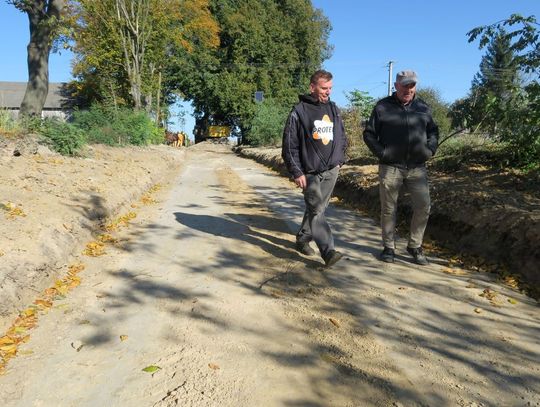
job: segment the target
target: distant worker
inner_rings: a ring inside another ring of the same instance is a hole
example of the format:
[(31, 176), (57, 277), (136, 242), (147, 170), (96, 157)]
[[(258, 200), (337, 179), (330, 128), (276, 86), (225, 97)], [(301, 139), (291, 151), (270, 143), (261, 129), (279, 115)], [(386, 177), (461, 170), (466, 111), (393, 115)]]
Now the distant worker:
[(347, 140), (341, 116), (337, 107), (329, 98), (332, 88), (332, 73), (319, 69), (312, 76), (310, 82), (310, 95), (299, 95), (300, 102), (294, 107), (287, 120), (283, 134), (282, 157), (297, 186), (303, 189), (305, 204), (305, 210), (301, 226), (296, 236), (296, 250), (308, 256), (314, 255), (316, 251), (308, 245), (313, 239), (317, 246), (326, 266), (330, 267), (342, 258), (342, 254), (335, 250), (333, 235), (325, 217), (325, 213), (337, 179), (340, 166), (345, 162), (345, 152)]
[(407, 250), (417, 264), (427, 265), (428, 261), (422, 250), (422, 242), (430, 211), (430, 198), (427, 172), (425, 162), (433, 156), (437, 150), (439, 132), (430, 108), (425, 102), (416, 96), (417, 74), (413, 71), (401, 71), (396, 75), (395, 92), (379, 101), (374, 108), (363, 135), (364, 140), (371, 152), (379, 158), (379, 187), (381, 207), (381, 219), (383, 250), (380, 257), (383, 262), (394, 263), (395, 251), (395, 232), (398, 195), (403, 185), (409, 190), (413, 213), (410, 228)]

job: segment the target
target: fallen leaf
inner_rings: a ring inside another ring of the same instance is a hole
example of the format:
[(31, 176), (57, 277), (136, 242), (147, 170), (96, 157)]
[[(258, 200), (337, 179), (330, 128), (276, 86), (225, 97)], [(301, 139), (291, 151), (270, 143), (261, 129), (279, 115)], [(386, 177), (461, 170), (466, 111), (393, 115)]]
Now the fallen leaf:
[(153, 373), (161, 369), (159, 366), (154, 365), (150, 365), (142, 369), (142, 371), (150, 373)]
[(333, 318), (329, 318), (329, 321), (335, 326), (339, 328), (340, 327), (340, 323), (336, 320)]
[(478, 308), (476, 308), (475, 307), (474, 312), (478, 313), (478, 314), (482, 312), (482, 309)]
[(211, 363), (208, 364), (208, 365), (211, 369), (215, 370), (219, 370), (220, 369), (219, 365)]
[(52, 302), (40, 299), (34, 301), (34, 304), (37, 305), (42, 308), (49, 308), (53, 306)]
[(2, 353), (7, 356), (14, 356), (17, 352), (17, 347), (19, 347), (15, 344), (10, 345), (0, 346), (0, 353)]
[(12, 337), (8, 336), (2, 336), (4, 337), (0, 337), (0, 347), (2, 346), (15, 344), (17, 342)]
[(518, 302), (518, 301), (512, 298), (508, 298), (508, 299), (507, 301), (512, 304), (517, 304)]
[(128, 339), (128, 335), (120, 335), (120, 340), (123, 341), (127, 340)]

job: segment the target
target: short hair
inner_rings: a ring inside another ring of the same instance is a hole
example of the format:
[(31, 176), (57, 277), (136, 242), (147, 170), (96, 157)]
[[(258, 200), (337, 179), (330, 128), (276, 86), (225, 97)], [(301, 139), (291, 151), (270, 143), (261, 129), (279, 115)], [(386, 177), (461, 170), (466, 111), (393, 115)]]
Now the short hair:
[(316, 70), (312, 75), (310, 79), (310, 83), (313, 84), (317, 84), (319, 80), (321, 78), (327, 81), (328, 81), (332, 80), (333, 76), (331, 73), (325, 70)]

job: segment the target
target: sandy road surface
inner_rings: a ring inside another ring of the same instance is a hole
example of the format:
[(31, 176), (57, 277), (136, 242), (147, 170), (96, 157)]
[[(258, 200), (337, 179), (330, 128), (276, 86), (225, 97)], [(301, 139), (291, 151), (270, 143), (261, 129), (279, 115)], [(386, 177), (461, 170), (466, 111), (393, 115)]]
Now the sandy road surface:
[[(189, 149), (182, 172), (157, 205), (152, 207), (122, 234), (119, 247), (109, 249), (106, 256), (88, 260), (81, 285), (43, 317), (16, 359), (11, 360), (7, 374), (0, 378), (0, 406), (417, 406), (540, 406), (540, 316), (537, 303), (490, 280), (488, 276), (447, 267), (441, 259), (424, 268), (411, 264), (405, 255), (392, 265), (381, 264), (375, 257), (379, 249), (379, 229), (372, 221), (342, 207), (331, 207), (329, 214), (338, 246), (347, 256), (330, 270), (322, 270), (320, 259), (300, 256), (292, 250), (296, 225), (300, 218), (301, 196), (292, 184), (251, 161), (237, 157), (222, 145), (199, 145)], [(160, 366), (153, 374), (141, 370), (149, 365)], [(479, 296), (488, 287), (492, 296)]]

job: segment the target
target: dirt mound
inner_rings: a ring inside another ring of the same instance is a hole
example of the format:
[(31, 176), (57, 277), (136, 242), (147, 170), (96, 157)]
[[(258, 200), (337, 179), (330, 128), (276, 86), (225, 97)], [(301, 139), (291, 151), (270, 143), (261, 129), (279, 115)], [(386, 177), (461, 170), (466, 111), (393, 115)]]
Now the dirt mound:
[(52, 285), (56, 279), (67, 267), (66, 260), (80, 255), (84, 246), (97, 232), (104, 221), (127, 209), (128, 205), (139, 200), (142, 194), (155, 184), (165, 184), (177, 174), (183, 155), (183, 151), (165, 146), (115, 148), (103, 146), (88, 147), (80, 158), (64, 157), (52, 152), (32, 137), (9, 139), (0, 136), (0, 228), (2, 232), (0, 239), (0, 289), (2, 296), (0, 303), (0, 331), (4, 330), (14, 314), (31, 303), (38, 293)]
[[(461, 165), (448, 171), (438, 167), (430, 170), (432, 209), (426, 237), (457, 254), (468, 258), (469, 263), (474, 259), (472, 267), (499, 272), (508, 276), (517, 275), (532, 295), (537, 296), (540, 289), (540, 276), (538, 272), (540, 261), (540, 183), (535, 176), (526, 178), (508, 171), (495, 170), (479, 165), (467, 166)], [(379, 205), (377, 165), (347, 165), (342, 168), (334, 195), (375, 217), (379, 216)], [(287, 176), (287, 172), (282, 162), (280, 149), (238, 148), (238, 153), (264, 164)], [(406, 193), (399, 209), (400, 228), (405, 230), (411, 213), (410, 205)]]

